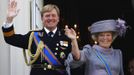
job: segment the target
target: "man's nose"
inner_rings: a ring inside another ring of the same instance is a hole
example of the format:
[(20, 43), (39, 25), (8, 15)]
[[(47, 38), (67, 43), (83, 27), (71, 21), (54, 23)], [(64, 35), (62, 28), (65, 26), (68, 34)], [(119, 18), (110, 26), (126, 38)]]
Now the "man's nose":
[(53, 16), (51, 15), (50, 14), (49, 19), (53, 19)]

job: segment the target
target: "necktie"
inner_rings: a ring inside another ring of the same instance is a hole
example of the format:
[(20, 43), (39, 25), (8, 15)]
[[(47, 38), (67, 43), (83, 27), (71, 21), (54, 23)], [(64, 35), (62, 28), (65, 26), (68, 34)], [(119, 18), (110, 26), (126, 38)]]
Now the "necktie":
[(48, 36), (52, 38), (54, 33), (51, 31), (48, 33)]

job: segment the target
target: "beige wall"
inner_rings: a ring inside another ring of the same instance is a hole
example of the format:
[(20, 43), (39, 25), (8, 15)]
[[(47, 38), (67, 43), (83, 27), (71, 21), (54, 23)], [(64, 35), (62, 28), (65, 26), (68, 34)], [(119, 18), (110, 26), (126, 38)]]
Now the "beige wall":
[[(24, 64), (24, 60), (22, 50), (23, 49), (9, 45), (6, 43), (5, 42), (3, 36), (1, 28), (0, 30), (0, 75), (29, 75), (30, 67), (27, 67), (25, 63)], [(32, 0), (16, 0), (18, 3), (18, 7), (20, 10), (20, 11), (18, 15), (14, 20), (14, 25), (16, 34), (17, 33), (26, 34), (30, 29), (30, 13), (31, 15), (30, 10), (30, 1), (34, 1)], [(0, 0), (0, 23), (1, 27), (3, 23), (4, 22), (6, 17), (7, 5), (9, 0)], [(42, 1), (44, 0), (37, 0), (41, 5), (43, 4)]]
[[(10, 54), (9, 47), (10, 49), (9, 45), (8, 45), (5, 43), (1, 29), (0, 27), (0, 74), (1, 75), (10, 75), (10, 61), (9, 56), (10, 58)], [(0, 0), (0, 26), (2, 25), (5, 19), (6, 13), (7, 4), (8, 0)]]

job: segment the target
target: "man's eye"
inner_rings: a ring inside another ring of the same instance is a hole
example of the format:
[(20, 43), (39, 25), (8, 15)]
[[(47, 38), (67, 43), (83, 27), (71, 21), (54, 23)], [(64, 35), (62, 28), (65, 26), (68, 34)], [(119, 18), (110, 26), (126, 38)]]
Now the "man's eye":
[(46, 15), (45, 17), (50, 17), (50, 15)]

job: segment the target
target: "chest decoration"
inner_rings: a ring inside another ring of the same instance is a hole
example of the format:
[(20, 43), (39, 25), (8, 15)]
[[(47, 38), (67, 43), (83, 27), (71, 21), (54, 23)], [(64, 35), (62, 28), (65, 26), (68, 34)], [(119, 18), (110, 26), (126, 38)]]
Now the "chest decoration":
[[(39, 47), (40, 50), (37, 50), (35, 51), (42, 55), (45, 60), (51, 65), (62, 65), (58, 59), (55, 55), (50, 48), (49, 49), (47, 45), (42, 42), (44, 41), (41, 41), (38, 35), (38, 32), (34, 32), (34, 40), (37, 47), (38, 49), (39, 45), (42, 45), (40, 49)], [(63, 54), (62, 53), (62, 55), (63, 55)]]
[(60, 45), (66, 47), (68, 47), (68, 41), (60, 41)]
[(61, 52), (60, 54), (60, 58), (64, 59), (66, 56), (64, 52)]

